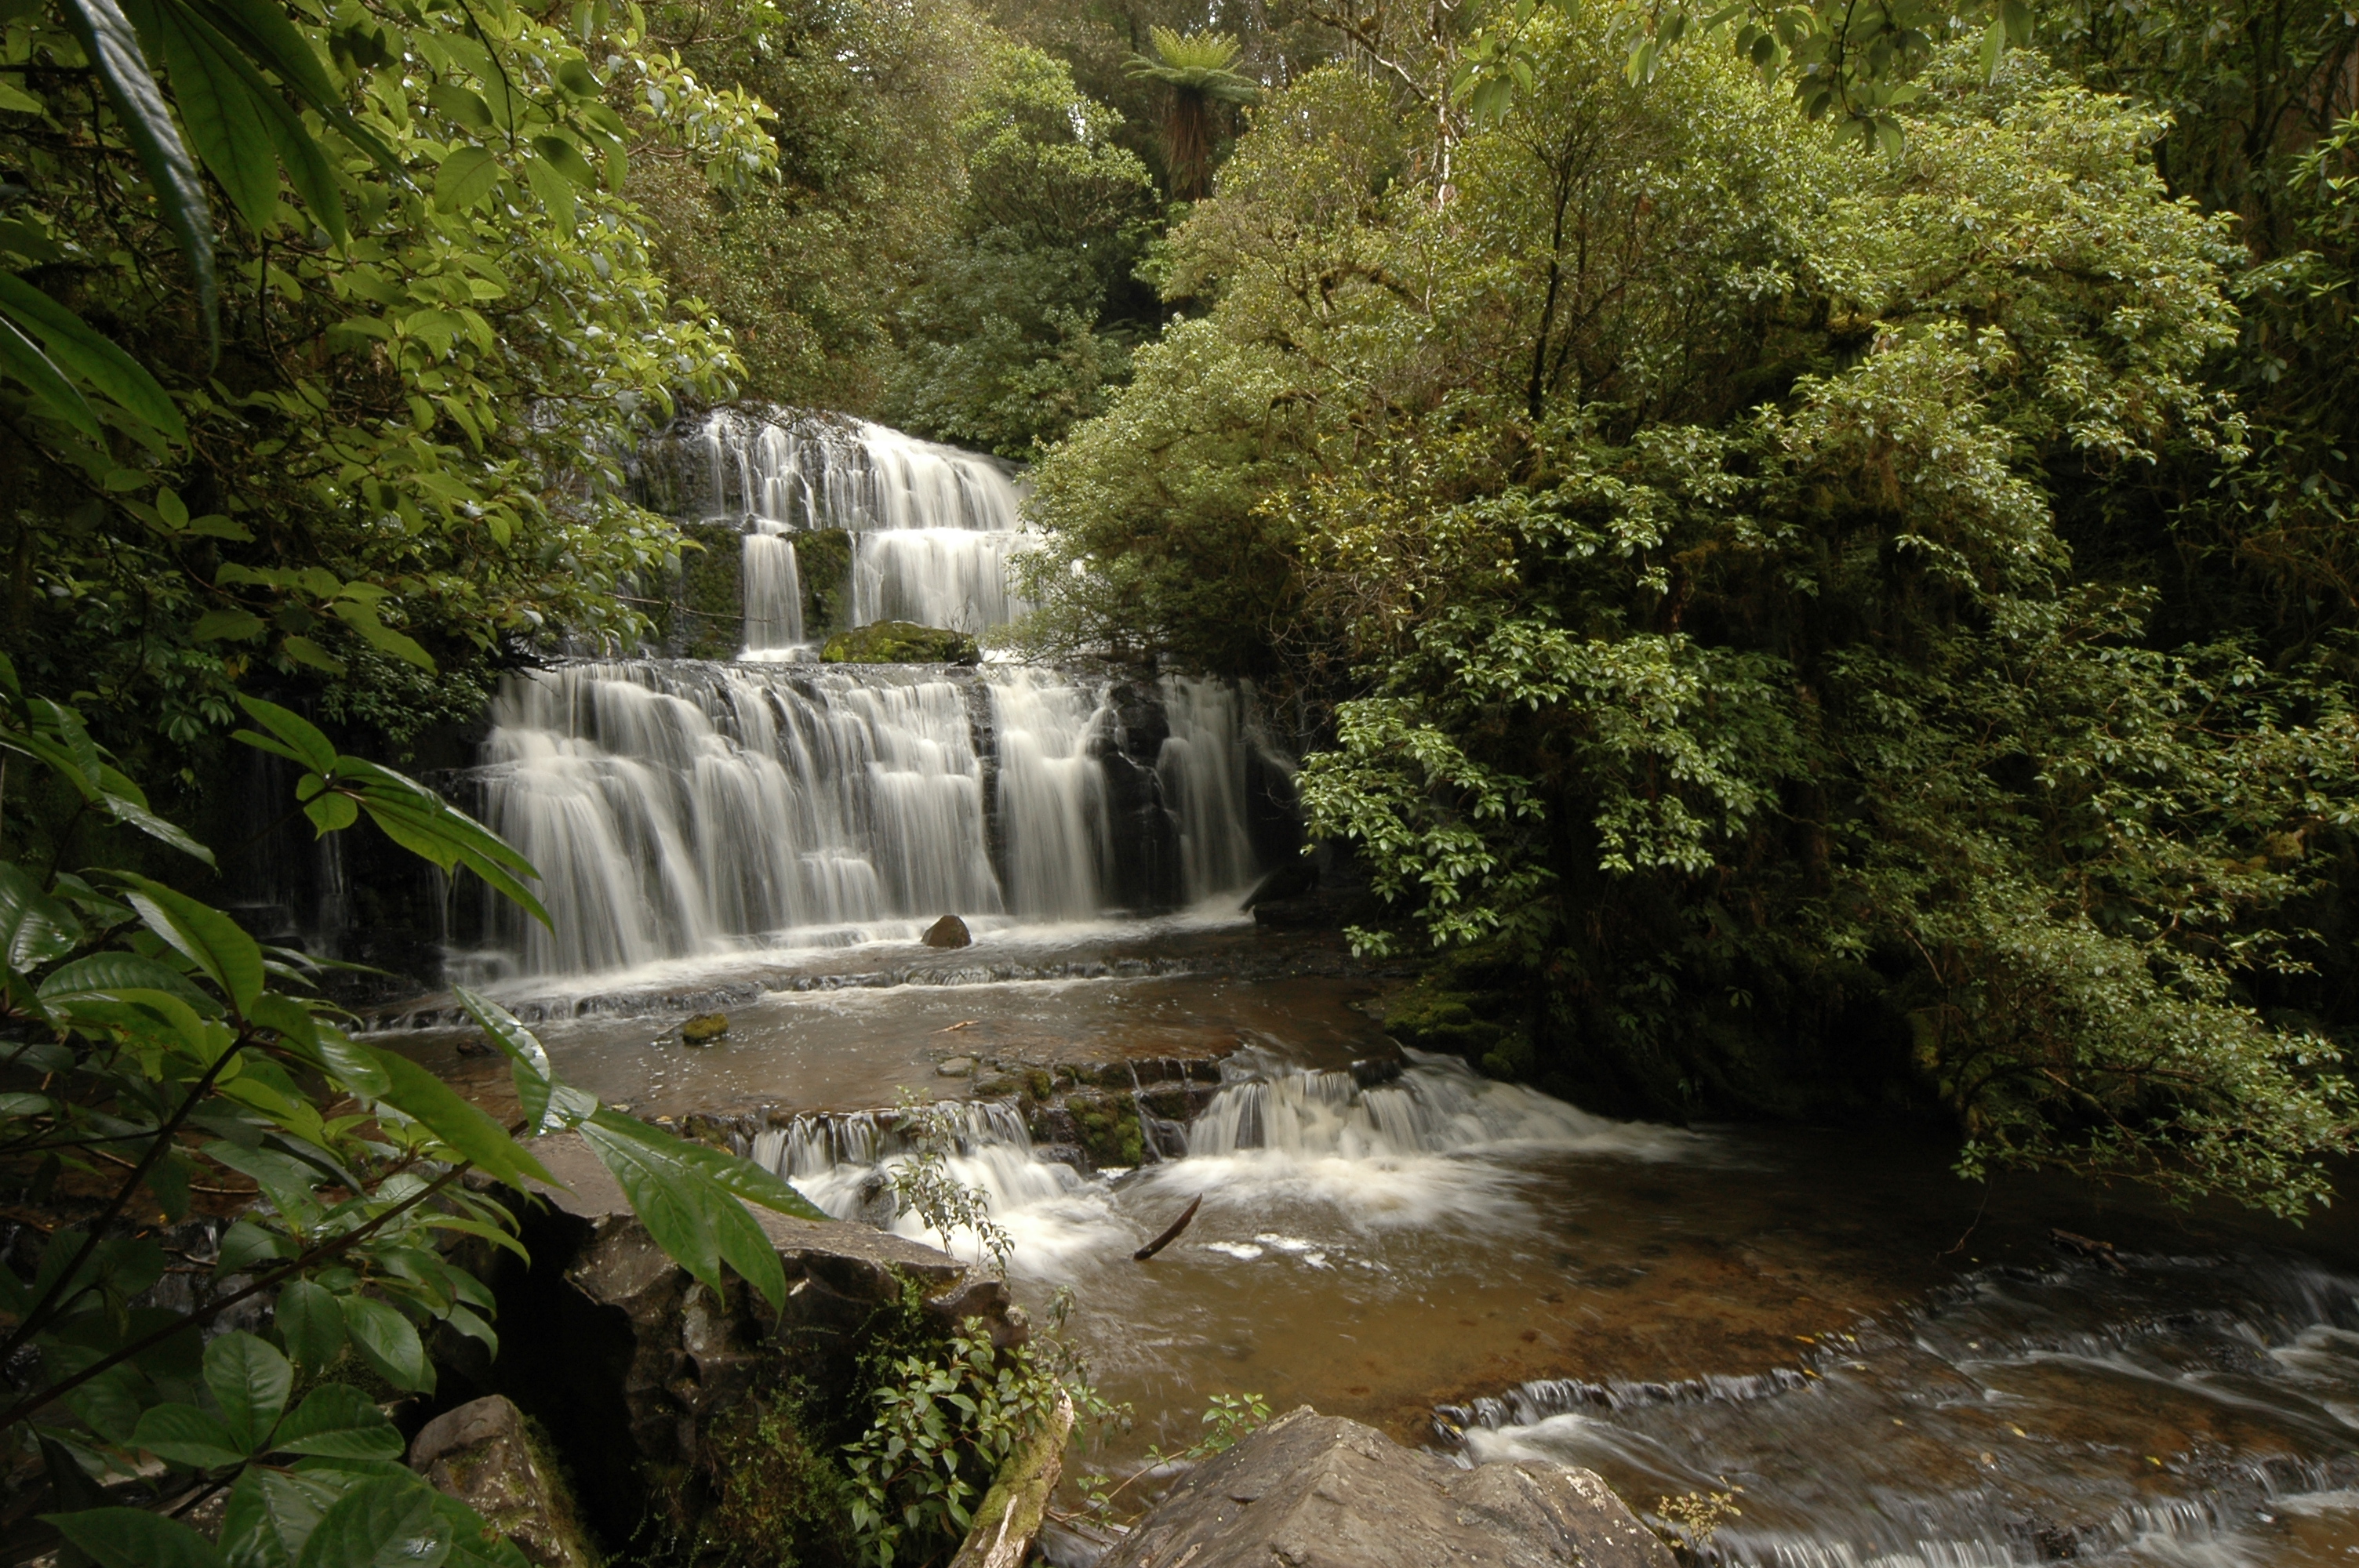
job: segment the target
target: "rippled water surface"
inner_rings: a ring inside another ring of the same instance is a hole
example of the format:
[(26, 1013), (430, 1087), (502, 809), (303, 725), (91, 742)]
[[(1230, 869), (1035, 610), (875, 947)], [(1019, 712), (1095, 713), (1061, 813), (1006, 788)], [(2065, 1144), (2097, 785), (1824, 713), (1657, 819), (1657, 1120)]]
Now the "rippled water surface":
[[(1361, 1419), (1473, 1462), (1541, 1455), (1594, 1466), (1642, 1509), (1668, 1496), (1742, 1488), (1710, 1552), (1745, 1563), (1966, 1565), (2062, 1561), (2238, 1565), (2359, 1563), (2359, 1254), (2336, 1222), (2300, 1231), (2220, 1211), (2175, 1216), (2132, 1193), (2008, 1177), (1988, 1189), (1959, 1182), (1923, 1131), (1680, 1130), (1614, 1122), (1440, 1060), (1412, 1058), (1396, 1078), (1349, 1064), (1390, 1053), (1364, 1008), (1377, 983), (1272, 974), (1270, 944), (1246, 928), (1086, 933), (1017, 951), (979, 943), (962, 979), (905, 942), (814, 962), (809, 974), (873, 977), (846, 988), (747, 991), (724, 1044), (703, 1054), (654, 1042), (662, 1016), (593, 1017), (544, 1026), (562, 1067), (604, 1095), (672, 1111), (766, 1106), (839, 1112), (890, 1102), (897, 1085), (954, 1095), (933, 1065), (956, 1052), (1012, 1064), (1229, 1049), (1223, 1087), (1164, 1162), (1092, 1178), (1036, 1156), (1013, 1115), (973, 1112), (958, 1173), (988, 1190), (1015, 1243), (1018, 1292), (1038, 1308), (1062, 1285), (1077, 1298), (1069, 1328), (1107, 1394), (1136, 1412), (1105, 1455), (1116, 1469), (1191, 1440), (1212, 1394), (1245, 1391)], [(779, 1127), (755, 1149), (835, 1213), (882, 1218), (874, 1168), (892, 1143), (842, 1115)], [(1182, 1238), (1148, 1264), (1129, 1255), (1200, 1196), (1203, 1206)], [(2088, 1256), (2053, 1239), (2058, 1229), (2113, 1246)]]

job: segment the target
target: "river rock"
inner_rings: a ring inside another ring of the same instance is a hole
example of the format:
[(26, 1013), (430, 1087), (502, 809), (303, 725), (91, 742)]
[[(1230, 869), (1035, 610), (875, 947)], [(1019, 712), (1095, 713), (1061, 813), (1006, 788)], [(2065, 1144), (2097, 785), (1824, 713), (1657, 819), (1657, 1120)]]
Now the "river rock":
[(1441, 1457), (1406, 1449), (1368, 1426), (1299, 1407), (1188, 1475), (1103, 1561), (1104, 1568), (1429, 1568), (1444, 1563), (1483, 1568), (1675, 1568), (1671, 1553), (1592, 1471), (1534, 1461), (1460, 1468)]
[(517, 1406), (503, 1396), (490, 1395), (457, 1407), (428, 1422), (411, 1444), (408, 1463), (439, 1489), (467, 1503), (487, 1522), (506, 1535), (537, 1568), (594, 1568), (597, 1559), (582, 1540), (569, 1496), (538, 1454)]
[(929, 927), (920, 939), (925, 946), (937, 948), (952, 949), (971, 946), (973, 940), (969, 928), (962, 918), (954, 914), (945, 914)]
[(938, 1076), (948, 1077), (967, 1077), (973, 1075), (975, 1065), (973, 1058), (962, 1055), (948, 1057), (937, 1065), (936, 1072)]
[(487, 1274), (498, 1296), (504, 1352), (474, 1379), (509, 1396), (556, 1438), (592, 1522), (609, 1540), (629, 1540), (650, 1503), (650, 1489), (696, 1472), (708, 1428), (763, 1379), (798, 1382), (823, 1404), (851, 1400), (864, 1336), (899, 1310), (905, 1281), (918, 1290), (925, 1314), (945, 1325), (978, 1317), (1003, 1348), (1022, 1343), (1028, 1332), (1001, 1281), (972, 1277), (964, 1265), (937, 1249), (859, 1223), (809, 1221), (752, 1208), (780, 1259), (789, 1292), (780, 1314), (735, 1281), (719, 1296), (670, 1260), (631, 1210), (619, 1186), (577, 1134), (538, 1140), (533, 1150), (563, 1188), (541, 1188), (518, 1217), (530, 1268), (490, 1262)]

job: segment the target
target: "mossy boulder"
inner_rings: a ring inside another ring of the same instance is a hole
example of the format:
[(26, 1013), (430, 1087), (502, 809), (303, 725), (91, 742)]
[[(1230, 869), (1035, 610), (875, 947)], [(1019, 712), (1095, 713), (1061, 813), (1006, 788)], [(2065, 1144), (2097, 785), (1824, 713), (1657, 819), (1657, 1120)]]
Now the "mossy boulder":
[(728, 1017), (722, 1013), (708, 1013), (692, 1016), (681, 1025), (680, 1033), (684, 1043), (693, 1045), (708, 1044), (727, 1034), (729, 1028)]
[(742, 535), (734, 525), (699, 522), (680, 527), (686, 547), (682, 549), (667, 642), (684, 658), (724, 660), (735, 657), (743, 643)]
[(807, 636), (819, 637), (844, 628), (850, 620), (850, 578), (853, 549), (850, 533), (841, 528), (799, 531), (791, 536), (803, 593), (803, 622)]
[(1480, 955), (1442, 962), (1386, 1001), (1383, 1019), (1387, 1033), (1407, 1046), (1459, 1056), (1494, 1077), (1512, 1080), (1529, 1077), (1537, 1063), (1521, 1001), (1525, 989), (1512, 966), (1488, 961)]
[(975, 665), (981, 662), (981, 650), (975, 639), (963, 633), (897, 621), (880, 622), (831, 637), (821, 651), (821, 662), (839, 664), (944, 664)]
[(1136, 1108), (1127, 1097), (1074, 1093), (1067, 1098), (1064, 1107), (1075, 1133), (1074, 1140), (1096, 1165), (1136, 1168), (1144, 1159), (1145, 1146)]

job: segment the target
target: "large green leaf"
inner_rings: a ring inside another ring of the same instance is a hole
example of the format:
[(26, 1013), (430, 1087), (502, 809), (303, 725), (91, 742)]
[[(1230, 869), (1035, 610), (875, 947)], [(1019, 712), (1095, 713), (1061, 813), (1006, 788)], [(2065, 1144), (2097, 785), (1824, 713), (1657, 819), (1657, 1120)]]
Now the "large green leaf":
[(228, 1568), (220, 1551), (190, 1527), (143, 1509), (111, 1508), (70, 1514), (53, 1514), (41, 1516), (104, 1568)]
[(281, 1286), (275, 1308), (275, 1325), (288, 1355), (310, 1369), (323, 1368), (333, 1361), (344, 1347), (344, 1317), (334, 1295), (325, 1288), (310, 1281), (297, 1280)]
[(527, 1137), (539, 1137), (558, 1129), (573, 1127), (598, 1108), (596, 1098), (585, 1092), (557, 1081), (546, 1050), (529, 1030), (499, 1004), (463, 987), (453, 987), (454, 995), (486, 1034), (512, 1061), (512, 1076), (525, 1116)]
[(526, 1177), (551, 1184), (555, 1180), (532, 1153), (516, 1141), (501, 1125), (418, 1064), (395, 1052), (355, 1044), (357, 1049), (367, 1051), (386, 1073), (390, 1085), (379, 1100), (419, 1122), (461, 1156), (498, 1179), (520, 1185)]
[(785, 1277), (774, 1245), (735, 1195), (710, 1176), (684, 1141), (603, 1107), (578, 1129), (621, 1186), (650, 1235), (668, 1254), (714, 1292), (723, 1290), (720, 1264), (726, 1262), (775, 1308), (784, 1303)]
[(94, 411), (37, 343), (5, 317), (0, 317), (0, 369), (31, 391), (37, 405), (95, 442), (103, 442), (105, 436)]
[(174, 101), (190, 144), (251, 227), (262, 232), (275, 222), (279, 171), (264, 110), (245, 78), (243, 62), (213, 28), (173, 0), (124, 0), (124, 10), (156, 46), (170, 80)]
[(405, 1449), (400, 1433), (360, 1389), (342, 1383), (328, 1383), (314, 1390), (281, 1426), (273, 1444), (275, 1450), (309, 1455), (358, 1459), (397, 1459)]
[(263, 990), (266, 979), (260, 950), (255, 940), (223, 913), (152, 880), (131, 873), (117, 872), (114, 877), (129, 890), (125, 897), (152, 931), (187, 957), (217, 984), (241, 1014)]
[(61, 9), (104, 83), (165, 219), (190, 265), (210, 344), (218, 348), (218, 288), (212, 235), (212, 221), (201, 178), (140, 48), (136, 31), (114, 0), (62, 0)]
[(45, 1004), (62, 1005), (86, 998), (118, 996), (133, 991), (155, 991), (176, 997), (202, 1017), (220, 1017), (221, 1006), (175, 968), (153, 959), (127, 952), (101, 952), (73, 961), (56, 969), (42, 981), (37, 994)]
[(204, 1469), (221, 1468), (242, 1463), (250, 1450), (222, 1419), (188, 1403), (163, 1403), (147, 1410), (140, 1417), (133, 1433), (134, 1445), (171, 1462)]
[(393, 1306), (373, 1298), (348, 1295), (340, 1299), (347, 1333), (353, 1345), (371, 1367), (396, 1387), (417, 1391), (430, 1391), (436, 1381), (415, 1326)]
[(292, 1568), (320, 1517), (340, 1494), (341, 1488), (321, 1478), (251, 1465), (241, 1474), (226, 1502), (221, 1530), (231, 1568)]
[(451, 1530), (434, 1503), (435, 1493), (416, 1476), (387, 1476), (362, 1482), (323, 1512), (311, 1531), (298, 1560), (298, 1568), (438, 1568), (451, 1552)]
[(216, 1400), (232, 1438), (249, 1451), (263, 1447), (286, 1407), (293, 1384), (292, 1369), (286, 1357), (265, 1341), (249, 1333), (235, 1331), (221, 1335), (206, 1345), (203, 1361), (204, 1378)]
[(148, 371), (123, 349), (85, 324), (79, 316), (13, 274), (0, 273), (0, 309), (39, 339), (60, 368), (78, 375), (125, 409), (172, 440), (186, 441), (187, 430), (179, 409)]
[(234, 738), (277, 752), (321, 774), (333, 770), (337, 755), (334, 747), (322, 731), (291, 709), (241, 693), (237, 700), (249, 715), (263, 725), (280, 744), (269, 747), (262, 737), (238, 731)]
[(28, 873), (15, 862), (0, 862), (0, 955), (9, 968), (24, 973), (69, 954), (81, 938), (82, 925), (70, 906), (46, 893)]

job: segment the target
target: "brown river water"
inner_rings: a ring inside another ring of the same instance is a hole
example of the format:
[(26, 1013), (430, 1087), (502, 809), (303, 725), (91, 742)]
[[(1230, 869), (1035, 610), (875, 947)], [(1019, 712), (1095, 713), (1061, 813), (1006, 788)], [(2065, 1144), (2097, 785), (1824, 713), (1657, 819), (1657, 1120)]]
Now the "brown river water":
[[(1237, 923), (1182, 921), (979, 934), (975, 947), (943, 956), (902, 942), (617, 979), (590, 999), (516, 997), (570, 1078), (646, 1116), (765, 1109), (782, 1125), (747, 1145), (833, 1213), (879, 1219), (875, 1166), (897, 1155), (870, 1117), (902, 1087), (951, 1098), (967, 1087), (935, 1072), (953, 1054), (1017, 1065), (1227, 1053), (1220, 1091), (1159, 1162), (1089, 1178), (1034, 1154), (1014, 1116), (975, 1111), (956, 1173), (986, 1190), (1015, 1244), (1013, 1282), (1036, 1312), (1070, 1288), (1068, 1331), (1105, 1396), (1133, 1411), (1098, 1456), (1116, 1475), (1193, 1440), (1211, 1396), (1243, 1392), (1359, 1419), (1468, 1463), (1540, 1456), (1592, 1465), (1644, 1511), (1667, 1496), (1730, 1490), (1740, 1511), (1706, 1545), (1712, 1560), (1807, 1568), (1971, 1568), (2050, 1561), (2201, 1567), (2359, 1563), (2359, 1237), (2336, 1211), (2299, 1229), (2224, 1210), (2174, 1214), (2133, 1191), (2017, 1177), (1969, 1185), (1948, 1171), (1949, 1148), (1922, 1130), (1677, 1129), (1613, 1121), (1431, 1057), (1364, 1087), (1349, 1064), (1396, 1055), (1375, 1016), (1384, 982)], [(456, 1057), (451, 1030), (409, 1032), (418, 1053), (496, 1093), (491, 1064)], [(668, 1033), (690, 1006), (728, 1011), (725, 1040), (692, 1050)], [(1146, 1265), (1130, 1255), (1200, 1196), (1203, 1206), (1180, 1240)], [(2114, 1245), (2096, 1260), (2057, 1244), (2058, 1228)]]

